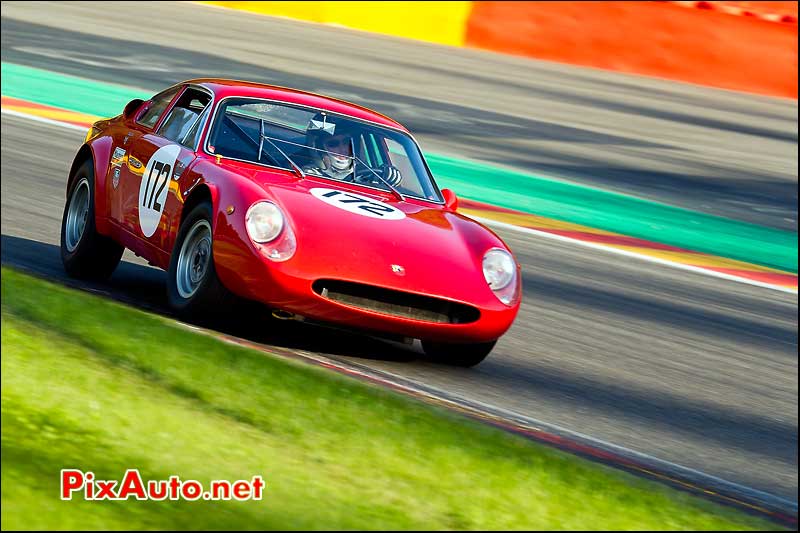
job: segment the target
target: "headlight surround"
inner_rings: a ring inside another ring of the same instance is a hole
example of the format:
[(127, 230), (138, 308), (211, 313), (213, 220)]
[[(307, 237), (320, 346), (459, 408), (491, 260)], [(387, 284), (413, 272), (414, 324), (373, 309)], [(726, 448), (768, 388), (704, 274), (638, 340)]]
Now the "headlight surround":
[(258, 201), (249, 208), (245, 216), (245, 223), (248, 234), (250, 238), (253, 242), (261, 244), (270, 242), (274, 240), (279, 236), (285, 225), (285, 219), (283, 213), (274, 203), (267, 201)]
[(297, 246), (296, 238), (291, 226), (290, 222), (279, 207), (271, 201), (261, 200), (252, 204), (245, 215), (245, 226), (249, 237), (261, 255), (273, 262), (283, 262), (293, 257)]
[(490, 288), (502, 303), (510, 306), (516, 301), (518, 294), (519, 281), (517, 265), (512, 255), (508, 252), (500, 248), (492, 248), (485, 253), (482, 262), (483, 274), (486, 281)]

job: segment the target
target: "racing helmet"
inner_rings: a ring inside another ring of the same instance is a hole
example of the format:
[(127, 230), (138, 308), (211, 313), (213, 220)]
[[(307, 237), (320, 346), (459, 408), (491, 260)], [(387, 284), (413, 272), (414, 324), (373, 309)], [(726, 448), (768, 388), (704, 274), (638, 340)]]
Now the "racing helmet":
[(310, 120), (306, 130), (307, 140), (307, 144), (313, 148), (324, 150), (326, 151), (316, 153), (322, 160), (326, 155), (331, 167), (338, 171), (343, 171), (351, 169), (354, 158), (328, 150), (325, 146), (325, 141), (332, 138), (344, 135), (352, 138), (354, 131), (350, 124), (337, 118), (331, 121), (325, 113), (318, 113)]

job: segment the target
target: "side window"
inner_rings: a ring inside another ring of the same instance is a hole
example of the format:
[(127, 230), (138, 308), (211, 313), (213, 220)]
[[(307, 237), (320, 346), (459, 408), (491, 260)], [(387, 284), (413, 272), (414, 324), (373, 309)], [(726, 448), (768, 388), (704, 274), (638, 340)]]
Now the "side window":
[[(402, 176), (412, 176), (416, 175), (412, 164), (404, 147), (399, 143), (393, 139), (385, 136), (384, 141), (386, 149), (385, 154), (390, 164), (397, 168)], [(424, 196), (424, 192), (420, 185), (419, 180), (403, 180), (403, 186), (408, 190), (413, 191), (414, 194)]]
[(405, 150), (399, 143), (388, 137), (384, 139), (387, 150), (387, 155), (392, 164), (396, 166), (403, 164), (409, 164)]
[(202, 126), (207, 116), (210, 112), (211, 106), (208, 104), (202, 113), (191, 127), (189, 131), (185, 136), (181, 143), (190, 148), (196, 149)]
[(176, 87), (156, 95), (152, 100), (152, 102), (145, 112), (137, 121), (140, 124), (149, 128), (153, 128), (162, 115), (166, 108), (180, 88), (181, 87)]
[(212, 97), (206, 92), (189, 87), (180, 97), (174, 105), (167, 118), (160, 127), (158, 134), (175, 142), (194, 148), (196, 139), (199, 134), (200, 124), (203, 113), (208, 107)]

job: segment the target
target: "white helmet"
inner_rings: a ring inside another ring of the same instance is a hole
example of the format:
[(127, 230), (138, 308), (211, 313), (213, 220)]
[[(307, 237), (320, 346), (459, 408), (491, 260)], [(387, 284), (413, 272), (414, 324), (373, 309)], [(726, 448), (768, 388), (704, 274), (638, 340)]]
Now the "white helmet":
[(310, 122), (307, 130), (308, 140), (309, 144), (314, 148), (320, 149), (325, 151), (319, 153), (324, 162), (327, 159), (331, 167), (338, 172), (350, 171), (353, 166), (353, 157), (348, 156), (332, 150), (340, 147), (338, 143), (332, 146), (328, 143), (336, 139), (339, 143), (346, 143), (351, 147), (348, 151), (352, 154), (352, 132), (349, 126), (345, 123), (335, 123), (327, 121), (327, 117), (323, 114), (317, 114)]

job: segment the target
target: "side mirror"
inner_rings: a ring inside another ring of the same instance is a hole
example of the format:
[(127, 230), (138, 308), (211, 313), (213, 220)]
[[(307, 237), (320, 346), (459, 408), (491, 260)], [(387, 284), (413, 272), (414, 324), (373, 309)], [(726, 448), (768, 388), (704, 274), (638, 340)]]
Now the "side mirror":
[(452, 212), (456, 212), (458, 205), (458, 199), (456, 195), (452, 190), (448, 189), (442, 189), (441, 191), (445, 201), (445, 208)]
[(125, 107), (123, 111), (123, 117), (126, 119), (130, 119), (140, 107), (144, 102), (144, 100), (138, 98), (130, 101)]

